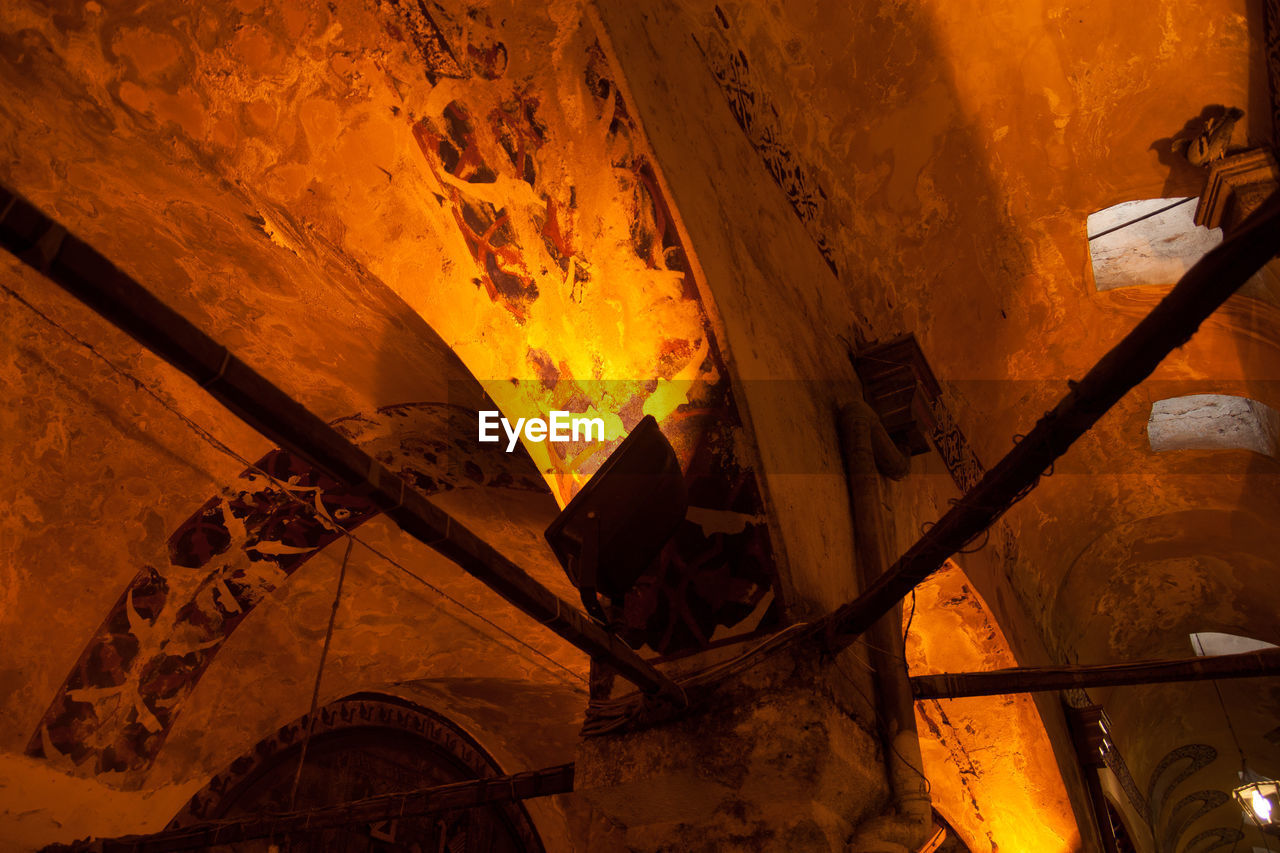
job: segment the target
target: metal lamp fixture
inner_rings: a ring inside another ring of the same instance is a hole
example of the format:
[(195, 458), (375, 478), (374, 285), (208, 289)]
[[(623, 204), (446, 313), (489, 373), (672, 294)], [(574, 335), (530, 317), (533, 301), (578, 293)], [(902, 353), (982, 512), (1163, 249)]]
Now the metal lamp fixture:
[(545, 531), (545, 537), (579, 592), (586, 611), (601, 622), (608, 622), (597, 594), (603, 594), (613, 601), (620, 601), (658, 555), (685, 516), (689, 501), (677, 456), (651, 414), (642, 419)]
[(1233, 795), (1247, 816), (1260, 827), (1272, 827), (1280, 825), (1280, 782), (1259, 775), (1247, 769), (1240, 771), (1241, 785), (1234, 789)]
[[(1263, 831), (1274, 831), (1280, 827), (1280, 782), (1260, 775), (1249, 769), (1245, 754), (1238, 737), (1225, 701), (1216, 681), (1214, 687), (1226, 724), (1241, 760), (1241, 768), (1238, 773), (1240, 783), (1231, 793), (1246, 815)], [(1249, 649), (1274, 648), (1271, 644), (1254, 640), (1209, 632), (1191, 634), (1192, 644), (1198, 655), (1206, 656), (1206, 640), (1221, 646), (1225, 642), (1235, 647), (1243, 646)]]

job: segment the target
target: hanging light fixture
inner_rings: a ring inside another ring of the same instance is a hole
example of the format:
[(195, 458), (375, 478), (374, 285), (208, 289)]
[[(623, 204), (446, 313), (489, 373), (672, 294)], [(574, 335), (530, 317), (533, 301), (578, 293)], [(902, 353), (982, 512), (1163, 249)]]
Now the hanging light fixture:
[[(1225, 719), (1226, 724), (1241, 760), (1241, 768), (1238, 774), (1240, 784), (1231, 792), (1246, 816), (1264, 831), (1273, 831), (1280, 827), (1280, 782), (1260, 775), (1249, 769), (1246, 758), (1220, 689), (1216, 680), (1212, 683)], [(1207, 656), (1206, 641), (1221, 646), (1238, 647), (1242, 645), (1250, 649), (1273, 647), (1268, 643), (1221, 633), (1203, 632), (1190, 634), (1193, 647), (1199, 656)]]
[(1247, 816), (1259, 826), (1264, 828), (1280, 825), (1280, 782), (1262, 776), (1246, 768), (1239, 772), (1240, 780), (1242, 784), (1234, 789), (1233, 795)]

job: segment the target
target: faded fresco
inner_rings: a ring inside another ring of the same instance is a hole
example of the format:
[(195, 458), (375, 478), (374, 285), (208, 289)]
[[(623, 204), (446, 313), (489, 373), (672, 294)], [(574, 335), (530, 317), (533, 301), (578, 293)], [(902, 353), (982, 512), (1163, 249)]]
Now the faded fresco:
[[(110, 611), (55, 698), (28, 747), (27, 753), (99, 773), (122, 773), (134, 783), (156, 758), (182, 705), (229, 636), (251, 612), (323, 548), (378, 513), (373, 503), (285, 451), (275, 450), (256, 462), (240, 479), (206, 502), (168, 536), (169, 566), (143, 566)], [(527, 457), (494, 452), (483, 455), (471, 452), (476, 445), (459, 440), (450, 447), (448, 423), (458, 413), (445, 404), (391, 406), (372, 414), (343, 419), (336, 427), (424, 494), (481, 486), (543, 491), (543, 483), (530, 477)]]
[[(477, 486), (544, 490), (566, 503), (642, 416), (654, 414), (682, 460), (698, 521), (688, 521), (621, 607), (620, 633), (649, 656), (683, 655), (776, 625), (782, 605), (762, 498), (719, 346), (678, 225), (635, 119), (611, 74), (605, 50), (577, 7), (532, 9), (514, 3), (465, 8), (389, 1), (362, 9), (302, 7), (276, 17), (266, 8), (220, 17), (185, 9), (109, 9), (55, 22), (49, 50), (80, 50), (87, 80), (66, 85), (133, 133), (172, 135), (198, 166), (229, 176), (236, 195), (258, 210), (249, 220), (281, 254), (303, 258), (318, 244), (353, 270), (382, 279), (446, 341), (505, 415), (530, 418), (557, 409), (606, 418), (606, 443), (529, 445), (533, 466), (464, 447), (442, 404), (406, 404), (343, 420), (340, 426), (425, 494)], [(122, 773), (124, 786), (140, 786), (190, 692), (236, 627), (318, 551), (374, 515), (370, 503), (280, 450), (256, 463), (272, 480), (252, 471), (193, 508), (192, 515), (168, 533), (169, 565), (140, 567), (81, 654), (28, 743), (27, 752), (81, 773)], [(324, 57), (293, 46), (305, 33), (326, 43)], [(196, 101), (209, 120), (186, 121)]]

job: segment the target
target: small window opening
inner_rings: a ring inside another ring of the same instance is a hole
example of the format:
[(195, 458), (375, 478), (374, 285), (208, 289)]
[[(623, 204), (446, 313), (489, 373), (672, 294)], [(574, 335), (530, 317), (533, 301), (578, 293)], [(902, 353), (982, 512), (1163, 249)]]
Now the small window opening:
[(1211, 229), (1196, 225), (1193, 220), (1197, 197), (1183, 198), (1162, 198), (1125, 202), (1092, 214), (1087, 219), (1087, 231), (1095, 285), (1099, 291), (1126, 286), (1172, 284), (1179, 280), (1185, 272), (1210, 250), (1222, 242), (1223, 236), (1220, 228)]
[(1211, 394), (1197, 394), (1161, 400), (1153, 403), (1147, 429), (1150, 447), (1155, 452), (1184, 450), (1246, 449), (1276, 458), (1280, 449), (1280, 415), (1267, 405), (1245, 397)]
[(1217, 632), (1198, 632), (1189, 635), (1192, 647), (1197, 656), (1213, 656), (1244, 653), (1278, 647), (1274, 644), (1243, 636)]

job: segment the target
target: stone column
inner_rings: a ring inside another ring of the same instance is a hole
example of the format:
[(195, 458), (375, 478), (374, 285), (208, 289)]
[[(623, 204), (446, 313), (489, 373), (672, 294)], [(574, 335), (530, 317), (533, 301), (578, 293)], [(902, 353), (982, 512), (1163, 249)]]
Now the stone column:
[(859, 823), (881, 812), (888, 800), (882, 751), (869, 701), (869, 680), (857, 649), (822, 662), (816, 649), (805, 645), (771, 657), (728, 685), (703, 711), (649, 730), (583, 739), (578, 751), (575, 790), (613, 820), (624, 826), (627, 846), (634, 851), (843, 851)]

